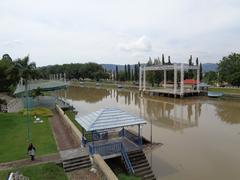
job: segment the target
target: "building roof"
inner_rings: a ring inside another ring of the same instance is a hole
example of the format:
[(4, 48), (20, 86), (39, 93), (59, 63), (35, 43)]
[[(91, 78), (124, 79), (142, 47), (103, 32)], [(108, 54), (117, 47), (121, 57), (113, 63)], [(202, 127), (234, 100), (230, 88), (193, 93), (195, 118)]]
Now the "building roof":
[(197, 84), (197, 80), (191, 79), (185, 79), (184, 82), (184, 84), (189, 84), (193, 85)]
[(128, 113), (120, 109), (116, 108), (105, 108), (89, 114), (85, 116), (81, 117), (77, 117), (76, 120), (86, 131), (102, 130), (107, 129), (111, 129), (129, 126), (143, 124), (147, 123), (146, 122), (146, 121), (142, 119)]

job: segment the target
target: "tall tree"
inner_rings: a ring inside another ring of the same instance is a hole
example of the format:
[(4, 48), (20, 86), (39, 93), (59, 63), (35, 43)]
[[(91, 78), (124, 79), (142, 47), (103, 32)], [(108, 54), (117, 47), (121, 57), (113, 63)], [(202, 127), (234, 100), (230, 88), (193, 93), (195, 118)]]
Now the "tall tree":
[(219, 74), (220, 78), (219, 76), (221, 82), (226, 82), (232, 85), (236, 86), (240, 86), (240, 54), (236, 53), (233, 53), (227, 56), (222, 58), (222, 59), (218, 65)]
[(199, 65), (199, 61), (197, 56), (196, 61), (196, 65)]
[(118, 70), (118, 66), (116, 64), (116, 78), (117, 82), (119, 79)]
[(203, 77), (202, 64), (201, 62), (200, 64), (200, 81), (202, 81)]
[(125, 72), (124, 70), (125, 76), (125, 81), (126, 81), (128, 76), (127, 73), (127, 65), (125, 63), (125, 70), (124, 68)]
[(162, 65), (165, 65), (164, 53), (163, 55), (162, 53)]
[(128, 75), (127, 76), (127, 80), (130, 81), (131, 77), (131, 68), (129, 64), (127, 65), (127, 69)]
[[(188, 78), (191, 79), (194, 77), (194, 74), (192, 70), (190, 70), (192, 69), (188, 70)], [(192, 66), (193, 64), (192, 59), (192, 55), (190, 55), (189, 62), (189, 66)]]
[[(153, 71), (149, 71), (147, 72), (146, 73), (146, 78), (149, 83), (151, 83), (152, 87), (154, 86), (154, 72)], [(151, 57), (149, 57), (149, 61), (147, 62), (147, 66), (152, 66), (153, 64)]]

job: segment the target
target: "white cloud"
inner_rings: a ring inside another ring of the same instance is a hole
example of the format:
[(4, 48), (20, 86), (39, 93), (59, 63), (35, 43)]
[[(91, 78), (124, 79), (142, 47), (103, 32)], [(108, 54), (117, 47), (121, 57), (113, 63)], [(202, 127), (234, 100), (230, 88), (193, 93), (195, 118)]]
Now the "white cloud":
[(172, 0), (168, 1), (150, 0), (125, 0), (117, 1), (101, 0), (103, 1), (95, 0), (88, 1), (82, 0), (44, 0), (40, 1), (24, 0), (9, 0), (0, 2), (1, 9), (0, 14), (0, 55), (6, 53), (10, 54), (13, 59), (30, 54), (32, 60), (41, 66), (48, 64), (95, 61), (99, 63), (116, 63), (120, 64), (133, 63), (144, 59), (149, 56), (158, 56), (163, 53), (172, 57), (177, 60), (188, 59), (189, 55), (198, 56), (201, 62), (217, 62), (221, 57), (239, 49), (240, 45), (240, 0), (203, 0), (199, 1), (187, 0)]
[(6, 41), (1, 44), (4, 46), (14, 46), (23, 44), (23, 41), (16, 39), (17, 40)]
[(121, 50), (130, 52), (135, 54), (139, 54), (141, 52), (147, 52), (151, 51), (152, 47), (150, 39), (145, 36), (141, 36), (140, 38), (135, 41), (133, 41), (125, 43), (121, 43), (118, 45)]

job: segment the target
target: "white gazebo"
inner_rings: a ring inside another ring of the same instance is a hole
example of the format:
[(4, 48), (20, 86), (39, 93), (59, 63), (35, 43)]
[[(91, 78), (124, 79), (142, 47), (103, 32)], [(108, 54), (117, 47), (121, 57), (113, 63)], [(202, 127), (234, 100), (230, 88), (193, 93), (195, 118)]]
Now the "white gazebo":
[[(173, 94), (175, 98), (177, 96), (175, 95), (179, 95), (181, 97), (182, 97), (186, 94), (193, 93), (199, 93), (200, 91), (199, 87), (200, 77), (200, 66), (198, 65), (191, 65), (180, 63), (173, 63), (175, 64), (161, 65), (157, 65), (147, 66), (145, 65), (140, 67), (139, 72), (139, 91), (146, 91), (159, 93), (166, 94)], [(146, 71), (162, 71), (164, 72), (164, 76), (163, 89), (147, 90), (146, 87)], [(184, 88), (184, 71), (188, 71), (186, 70), (193, 70), (197, 71), (197, 86), (196, 90), (187, 90), (187, 92)], [(169, 71), (172, 70), (174, 71), (174, 84), (173, 89), (168, 89), (166, 85), (167, 85), (167, 71)], [(178, 89), (177, 82), (177, 72), (180, 71), (180, 89)]]

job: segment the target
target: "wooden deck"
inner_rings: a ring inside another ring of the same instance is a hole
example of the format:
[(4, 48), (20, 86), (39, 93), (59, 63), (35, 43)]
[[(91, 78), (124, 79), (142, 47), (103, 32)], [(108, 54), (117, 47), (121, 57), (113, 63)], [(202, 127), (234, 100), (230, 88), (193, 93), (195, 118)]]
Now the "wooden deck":
[(148, 94), (152, 95), (156, 95), (160, 96), (160, 95), (172, 97), (176, 97), (193, 96), (198, 96), (201, 92), (201, 91), (190, 89), (184, 89), (184, 91), (182, 95), (180, 89), (177, 89), (176, 93), (175, 91), (174, 93), (174, 89), (168, 88), (164, 89), (147, 89), (142, 92)]

